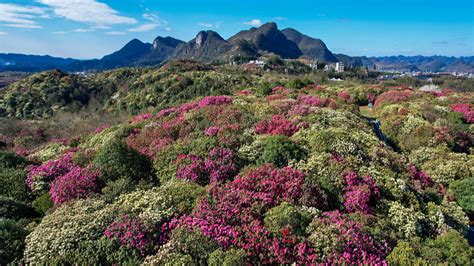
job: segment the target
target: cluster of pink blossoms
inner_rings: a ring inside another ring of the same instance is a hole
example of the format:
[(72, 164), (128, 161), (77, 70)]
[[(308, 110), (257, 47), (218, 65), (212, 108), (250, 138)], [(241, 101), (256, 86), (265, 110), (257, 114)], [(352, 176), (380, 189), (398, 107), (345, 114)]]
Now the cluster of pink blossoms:
[(349, 102), (351, 99), (351, 98), (350, 94), (346, 91), (342, 91), (338, 93), (337, 96), (345, 101), (345, 102)]
[(346, 186), (344, 190), (344, 205), (349, 212), (354, 212), (359, 211), (367, 214), (372, 212), (372, 207), (375, 206), (375, 201), (380, 198), (380, 193), (377, 185), (372, 177), (368, 176), (361, 178), (355, 172), (350, 172), (343, 175)]
[(207, 96), (198, 102), (198, 106), (199, 108), (203, 108), (210, 105), (221, 105), (228, 104), (232, 103), (233, 99), (231, 98), (233, 97), (221, 95), (223, 96)]
[(262, 221), (264, 213), (284, 201), (295, 204), (299, 202), (305, 192), (303, 188), (305, 176), (300, 172), (289, 167), (281, 169), (276, 168), (271, 165), (264, 165), (241, 176), (237, 176), (232, 182), (225, 183), (215, 182), (211, 184), (211, 193), (214, 200), (202, 199), (190, 216), (183, 216), (168, 223), (163, 226), (165, 232), (181, 226), (194, 230), (199, 230), (204, 234), (212, 238), (223, 248), (234, 246), (244, 249), (251, 257), (256, 258), (263, 263), (273, 263), (278, 264), (285, 263), (310, 264), (315, 262), (316, 256), (311, 247), (300, 238), (296, 237), (289, 231), (285, 231), (282, 237), (274, 236), (263, 226)]
[(69, 152), (62, 155), (60, 159), (55, 160), (51, 160), (43, 164), (38, 166), (32, 165), (28, 167), (28, 171), (27, 176), (26, 183), (31, 190), (36, 191), (46, 190), (49, 189), (49, 183), (55, 179), (67, 173), (73, 169), (75, 165), (72, 162), (73, 152)]
[(237, 170), (237, 167), (235, 161), (235, 152), (226, 148), (213, 148), (209, 153), (207, 158), (204, 159), (192, 154), (188, 155), (182, 154), (177, 158), (176, 163), (179, 165), (176, 174), (176, 178), (196, 182), (201, 184), (205, 184), (209, 182), (225, 181), (233, 176)]
[(298, 131), (298, 127), (294, 123), (290, 121), (285, 119), (282, 115), (274, 115), (268, 120), (263, 120), (255, 125), (254, 129), (257, 134), (261, 134), (282, 135), (291, 136)]
[(336, 243), (340, 244), (326, 259), (325, 263), (332, 265), (387, 265), (387, 263), (384, 259), (389, 251), (388, 244), (384, 241), (379, 243), (370, 235), (361, 230), (363, 225), (350, 219), (345, 215), (338, 211), (324, 212), (320, 221), (322, 225), (337, 228), (337, 239)]
[(454, 112), (460, 113), (463, 115), (463, 119), (467, 122), (466, 123), (470, 124), (474, 123), (474, 109), (472, 109), (470, 105), (465, 103), (463, 103), (459, 104), (451, 105), (451, 110)]
[(407, 168), (408, 172), (409, 171), (411, 175), (411, 179), (415, 184), (419, 185), (423, 188), (430, 187), (434, 185), (434, 183), (430, 176), (423, 171), (422, 170), (418, 170), (416, 166), (414, 165), (411, 165), (407, 166)]
[(145, 255), (145, 253), (152, 243), (152, 242), (149, 236), (151, 231), (143, 224), (137, 219), (126, 215), (120, 219), (110, 224), (106, 229), (104, 234), (107, 238), (111, 240), (118, 241), (120, 245), (126, 247), (135, 249), (141, 253), (139, 254)]
[(50, 192), (50, 196), (55, 205), (58, 206), (68, 201), (81, 198), (86, 198), (90, 195), (98, 190), (98, 187), (96, 181), (99, 175), (97, 171), (92, 171), (88, 169), (84, 169), (78, 166), (74, 166), (70, 171), (63, 175), (56, 178), (51, 184)]

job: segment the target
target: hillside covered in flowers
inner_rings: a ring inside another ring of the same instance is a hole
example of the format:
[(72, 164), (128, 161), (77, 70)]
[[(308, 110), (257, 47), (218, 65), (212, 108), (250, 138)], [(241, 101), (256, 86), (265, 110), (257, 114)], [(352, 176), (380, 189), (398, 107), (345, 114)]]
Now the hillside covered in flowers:
[[(277, 75), (271, 77), (259, 75), (243, 77), (233, 73), (223, 73), (210, 69), (191, 70), (183, 76), (191, 76), (185, 85), (176, 73), (173, 78), (158, 72), (149, 71), (146, 75), (164, 75), (151, 84), (140, 78), (133, 83), (137, 89), (111, 86), (103, 95), (116, 96), (103, 107), (108, 110), (148, 110), (123, 121), (101, 125), (87, 132), (60, 138), (44, 136), (46, 131), (23, 131), (17, 135), (2, 133), (0, 159), (0, 266), (8, 263), (76, 265), (150, 264), (157, 265), (193, 265), (287, 264), (308, 265), (324, 264), (373, 265), (434, 265), (439, 264), (474, 265), (473, 250), (465, 236), (474, 217), (474, 125), (474, 93), (449, 89), (433, 92), (423, 92), (414, 87), (373, 84), (316, 82), (308, 78), (291, 79)], [(23, 116), (25, 107), (4, 102), (6, 113)], [(195, 78), (215, 84), (213, 94), (203, 90)], [(176, 100), (170, 88), (179, 82), (183, 96)], [(16, 84), (15, 99), (29, 99)], [(42, 108), (38, 114), (52, 115), (55, 109)], [(385, 139), (375, 133), (378, 128)]]

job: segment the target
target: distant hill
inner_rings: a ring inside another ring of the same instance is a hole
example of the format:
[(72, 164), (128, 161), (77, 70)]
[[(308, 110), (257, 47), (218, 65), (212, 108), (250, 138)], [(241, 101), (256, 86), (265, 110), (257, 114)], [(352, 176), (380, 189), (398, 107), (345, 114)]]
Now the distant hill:
[(52, 57), (48, 55), (31, 55), (8, 53), (0, 53), (0, 71), (17, 71), (36, 72), (51, 69), (58, 68), (62, 68), (69, 65), (77, 60), (69, 58), (64, 58)]
[(231, 45), (225, 40), (215, 31), (202, 31), (197, 34), (195, 38), (189, 42), (178, 45), (171, 56), (171, 58), (176, 59), (188, 59), (209, 62), (222, 58), (225, 54), (231, 50)]
[(228, 39), (229, 43), (235, 44), (240, 42), (245, 41), (252, 45), (261, 53), (273, 53), (283, 58), (297, 58), (303, 55), (302, 51), (301, 51), (296, 43), (288, 39), (278, 28), (276, 23), (267, 23), (257, 28), (253, 28), (246, 30), (240, 32)]
[(132, 40), (119, 50), (100, 59), (86, 60), (65, 59), (48, 56), (40, 56), (16, 54), (0, 54), (0, 71), (20, 71), (35, 72), (53, 69), (61, 69), (67, 71), (98, 71), (118, 68), (157, 65), (170, 60), (193, 60), (208, 63), (225, 63), (235, 60), (242, 62), (262, 56), (277, 55), (284, 59), (290, 59), (305, 58), (329, 63), (342, 62), (349, 67), (361, 67), (376, 68), (383, 71), (400, 71), (463, 72), (474, 73), (474, 56), (468, 57), (426, 56), (392, 56), (378, 57), (352, 56), (341, 54), (333, 54), (322, 40), (308, 36), (291, 28), (279, 30), (277, 24), (270, 22), (258, 27), (253, 27), (247, 30), (243, 30), (226, 40), (214, 31), (200, 31), (192, 41), (186, 42), (170, 37), (156, 37), (152, 44), (143, 42), (137, 39)]
[(289, 40), (297, 44), (303, 55), (307, 56), (307, 57), (321, 61), (328, 62), (338, 62), (338, 60), (327, 47), (322, 40), (313, 38), (309, 36), (303, 34), (291, 28), (288, 28), (281, 31), (286, 37)]
[(453, 72), (474, 73), (474, 56), (468, 57), (429, 56), (395, 56), (375, 57), (357, 56), (353, 57), (342, 54), (335, 54), (336, 58), (341, 62), (348, 66), (357, 67), (361, 66), (371, 68), (375, 65), (378, 70), (387, 71), (409, 72), (412, 71), (439, 72)]

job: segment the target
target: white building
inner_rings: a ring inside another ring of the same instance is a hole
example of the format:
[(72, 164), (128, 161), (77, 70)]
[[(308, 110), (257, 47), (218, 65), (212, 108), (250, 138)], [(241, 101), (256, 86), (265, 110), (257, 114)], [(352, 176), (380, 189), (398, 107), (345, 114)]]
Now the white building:
[(343, 63), (341, 62), (337, 62), (335, 66), (335, 70), (338, 72), (343, 72), (345, 71), (345, 67)]
[(250, 61), (246, 64), (251, 65), (255, 65), (261, 68), (263, 68), (265, 64), (265, 61), (261, 60), (252, 60)]

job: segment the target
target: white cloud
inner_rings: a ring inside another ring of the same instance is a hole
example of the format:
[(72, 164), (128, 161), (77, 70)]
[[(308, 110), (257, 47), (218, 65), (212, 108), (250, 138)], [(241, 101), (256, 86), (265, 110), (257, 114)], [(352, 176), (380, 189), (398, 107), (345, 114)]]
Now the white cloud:
[(165, 27), (164, 30), (167, 32), (171, 32), (172, 30), (173, 29), (169, 27)]
[(117, 11), (113, 9), (106, 4), (93, 0), (38, 0), (36, 1), (52, 8), (55, 15), (66, 18), (73, 21), (102, 26), (121, 24), (133, 24), (138, 23), (136, 19), (119, 15)]
[(4, 26), (20, 28), (42, 28), (38, 24), (34, 19), (39, 18), (48, 18), (45, 8), (38, 7), (34, 6), (27, 6), (12, 4), (0, 4), (0, 22), (4, 22)]
[(8, 35), (8, 33), (6, 32), (1, 32), (0, 30), (0, 35)]
[(127, 32), (113, 31), (108, 31), (110, 32), (105, 32), (106, 35), (125, 35), (126, 33)]
[(93, 29), (89, 28), (87, 29), (76, 29), (72, 31), (74, 32), (81, 33), (86, 32), (90, 32), (94, 31)]
[(148, 13), (144, 13), (142, 16), (143, 18), (158, 24), (163, 24), (167, 22), (163, 21), (159, 16), (159, 13), (154, 12), (150, 12)]
[(263, 24), (261, 20), (259, 19), (253, 19), (253, 20), (246, 22), (244, 22), (245, 25), (249, 25), (255, 27), (261, 26)]
[(128, 29), (129, 32), (144, 32), (148, 31), (153, 30), (159, 26), (160, 26), (159, 24), (155, 23), (147, 23), (149, 24), (144, 24), (137, 27)]
[(65, 31), (58, 31), (54, 32), (51, 33), (61, 35), (68, 33)]
[(215, 26), (213, 24), (207, 23), (198, 23), (198, 25), (204, 27), (208, 28), (212, 28)]
[(42, 28), (42, 26), (34, 24), (2, 24), (3, 26), (19, 28), (30, 29), (37, 29)]
[(214, 23), (216, 24), (208, 23), (203, 23), (205, 22), (198, 23), (199, 26), (209, 28), (214, 28), (218, 29), (220, 26), (222, 22), (220, 21), (218, 22)]

